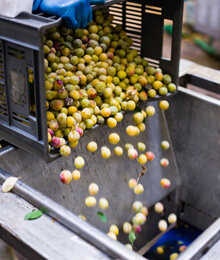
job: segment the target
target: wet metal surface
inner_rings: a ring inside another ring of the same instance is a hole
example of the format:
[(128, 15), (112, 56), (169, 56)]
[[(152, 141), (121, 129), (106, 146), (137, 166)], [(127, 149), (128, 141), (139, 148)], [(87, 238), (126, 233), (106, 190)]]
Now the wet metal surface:
[[(173, 157), (172, 150), (163, 151), (160, 146), (161, 141), (166, 140), (170, 141), (166, 128), (162, 112), (157, 108), (157, 103), (153, 103), (157, 111), (154, 116), (146, 120), (146, 130), (137, 137), (129, 137), (126, 133), (125, 129), (127, 125), (132, 124), (132, 113), (127, 114), (123, 120), (116, 128), (112, 129), (106, 126), (94, 131), (90, 134), (81, 138), (79, 145), (75, 148), (70, 156), (66, 158), (61, 158), (49, 164), (25, 151), (18, 149), (1, 158), (0, 164), (0, 168), (16, 176), (21, 176), (21, 180), (54, 200), (77, 215), (80, 214), (85, 215), (88, 221), (107, 233), (111, 223), (121, 226), (126, 221), (131, 221), (134, 214), (132, 210), (132, 203), (136, 200), (141, 200), (148, 208), (156, 202), (163, 198), (180, 184), (180, 180)], [(143, 185), (145, 189), (143, 194), (137, 196), (128, 186), (128, 180), (131, 178), (137, 178), (137, 173), (142, 170), (141, 165), (135, 160), (130, 160), (127, 155), (125, 149), (123, 157), (118, 157), (114, 155), (113, 146), (108, 141), (108, 135), (113, 132), (117, 132), (120, 135), (121, 139), (118, 145), (124, 147), (125, 143), (130, 142), (136, 147), (137, 142), (141, 141), (145, 143), (148, 150), (154, 151), (156, 157), (153, 161), (146, 164), (147, 171), (140, 181)], [(99, 187), (99, 193), (96, 197), (97, 200), (102, 197), (108, 198), (109, 208), (105, 211), (108, 221), (108, 225), (101, 222), (95, 213), (100, 209), (98, 205), (92, 208), (86, 207), (84, 203), (86, 197), (89, 196), (88, 187), (91, 182), (97, 183)], [(62, 169), (67, 169), (71, 171), (75, 170), (74, 159), (77, 155), (83, 156), (86, 162), (85, 166), (81, 171), (81, 179), (77, 181), (73, 181), (68, 185), (64, 185), (59, 178), (59, 174)], [(100, 152), (100, 147), (106, 145), (111, 149), (112, 157), (106, 160), (101, 157)], [(86, 146), (89, 141), (96, 141), (98, 144), (98, 149), (94, 154), (87, 151)], [(172, 183), (170, 189), (163, 189), (160, 185), (160, 180), (165, 177), (170, 179)], [(160, 166), (160, 159), (164, 157), (169, 160), (169, 167), (165, 168)]]

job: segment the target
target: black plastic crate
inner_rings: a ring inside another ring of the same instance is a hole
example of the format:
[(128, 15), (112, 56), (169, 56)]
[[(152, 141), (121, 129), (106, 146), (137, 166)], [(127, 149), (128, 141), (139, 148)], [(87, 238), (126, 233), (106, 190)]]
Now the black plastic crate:
[[(62, 19), (55, 16), (47, 16), (43, 14), (32, 14), (22, 13), (15, 18), (9, 19), (0, 16), (0, 121), (0, 137), (14, 145), (42, 157), (45, 161), (49, 162), (59, 157), (57, 153), (49, 153), (48, 146), (47, 131), (46, 110), (44, 65), (43, 36), (45, 31), (50, 28), (58, 26), (62, 23)], [(143, 1), (139, 0), (128, 1), (124, 2), (116, 0), (108, 0), (104, 5), (98, 6), (92, 6), (93, 10), (109, 6), (110, 14), (114, 15), (114, 24), (122, 24), (123, 28), (134, 41), (133, 47), (139, 51), (140, 55), (148, 60), (150, 65), (157, 67), (159, 66), (167, 73), (171, 75), (175, 84), (178, 85), (178, 77), (182, 23), (183, 0), (147, 0)], [(164, 21), (166, 19), (173, 21), (173, 26), (171, 60), (168, 60), (162, 57)], [(36, 116), (32, 115), (30, 109), (31, 100), (34, 100), (36, 107)], [(31, 73), (33, 76), (33, 83), (28, 82)], [(156, 97), (154, 100), (160, 99), (162, 97)]]
[[(178, 78), (180, 51), (182, 26), (183, 0), (173, 0), (169, 1), (163, 0), (134, 0), (132, 1), (127, 1), (123, 3), (117, 4), (110, 7), (110, 13), (114, 15), (114, 22), (117, 24), (122, 24), (123, 28), (127, 33), (127, 35), (133, 39), (133, 47), (139, 51), (141, 56), (149, 61), (149, 64), (155, 67), (160, 67), (167, 73), (171, 75), (175, 84), (178, 85)], [(171, 59), (162, 58), (163, 50), (164, 21), (166, 20), (172, 21), (173, 25), (171, 55)]]

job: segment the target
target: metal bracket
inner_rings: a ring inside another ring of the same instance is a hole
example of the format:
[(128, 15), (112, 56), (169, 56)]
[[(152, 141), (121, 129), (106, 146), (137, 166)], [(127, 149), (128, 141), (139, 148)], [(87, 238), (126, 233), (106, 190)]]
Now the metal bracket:
[(2, 140), (0, 140), (0, 157), (1, 157), (9, 153), (14, 150), (15, 150), (15, 147), (8, 143)]

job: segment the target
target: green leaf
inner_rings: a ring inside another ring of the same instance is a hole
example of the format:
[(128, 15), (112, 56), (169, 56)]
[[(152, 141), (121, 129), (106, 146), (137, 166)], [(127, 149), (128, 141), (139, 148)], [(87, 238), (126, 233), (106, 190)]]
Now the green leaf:
[(24, 219), (27, 220), (31, 220), (36, 219), (42, 216), (43, 214), (44, 213), (40, 210), (35, 210), (26, 214)]
[(50, 210), (45, 207), (41, 207), (40, 210), (44, 213), (48, 213), (49, 211)]
[(63, 45), (68, 48), (71, 49), (73, 49), (72, 44), (69, 42), (64, 42)]
[(134, 113), (141, 112), (141, 108), (140, 107), (136, 105), (136, 109), (135, 107)]
[(129, 234), (129, 240), (133, 247), (133, 242), (135, 241), (136, 237), (136, 236), (133, 230), (131, 230)]
[(106, 223), (107, 221), (107, 219), (104, 213), (98, 211), (97, 214), (98, 217), (99, 215), (99, 219), (100, 218), (102, 222)]

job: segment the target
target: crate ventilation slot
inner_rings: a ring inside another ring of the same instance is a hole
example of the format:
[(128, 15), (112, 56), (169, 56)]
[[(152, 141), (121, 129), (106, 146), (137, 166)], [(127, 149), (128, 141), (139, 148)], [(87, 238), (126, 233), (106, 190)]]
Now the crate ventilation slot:
[(158, 7), (147, 5), (144, 7), (146, 8), (145, 11), (147, 13), (158, 15), (162, 15), (162, 8), (160, 7)]
[(26, 59), (25, 54), (25, 52), (21, 50), (8, 46), (8, 55), (11, 56), (15, 57), (19, 59), (25, 60)]
[(7, 107), (5, 93), (4, 85), (0, 83), (0, 117), (3, 116), (7, 116)]
[(155, 67), (159, 67), (159, 63), (161, 63), (157, 60), (156, 60), (149, 58), (143, 58), (146, 59), (148, 61), (148, 65)]
[(116, 4), (114, 5), (109, 7), (109, 13), (114, 16), (114, 20), (111, 22), (115, 25), (120, 24), (118, 25), (122, 25), (123, 15), (122, 4)]
[(141, 49), (141, 42), (142, 22), (142, 4), (129, 2), (126, 2), (126, 7), (125, 11), (126, 15), (125, 22), (127, 35), (132, 38), (133, 42), (132, 49), (136, 49), (140, 55)]
[(2, 43), (0, 40), (0, 117), (4, 118), (5, 120), (5, 116), (6, 118), (8, 114), (7, 113), (6, 94), (5, 96), (4, 76), (4, 72), (3, 61), (3, 56)]
[(29, 119), (25, 117), (13, 112), (12, 114), (12, 118), (17, 121), (25, 125), (25, 126), (29, 126), (30, 124), (30, 123)]
[(41, 17), (44, 17), (51, 20), (56, 20), (60, 18), (57, 16), (52, 15), (52, 16), (48, 14), (41, 13), (38, 13), (34, 15)]
[(4, 73), (3, 60), (3, 56), (2, 45), (0, 41), (0, 83), (4, 84)]
[(7, 116), (7, 109), (5, 97), (2, 97), (2, 95), (0, 95), (0, 116)]

